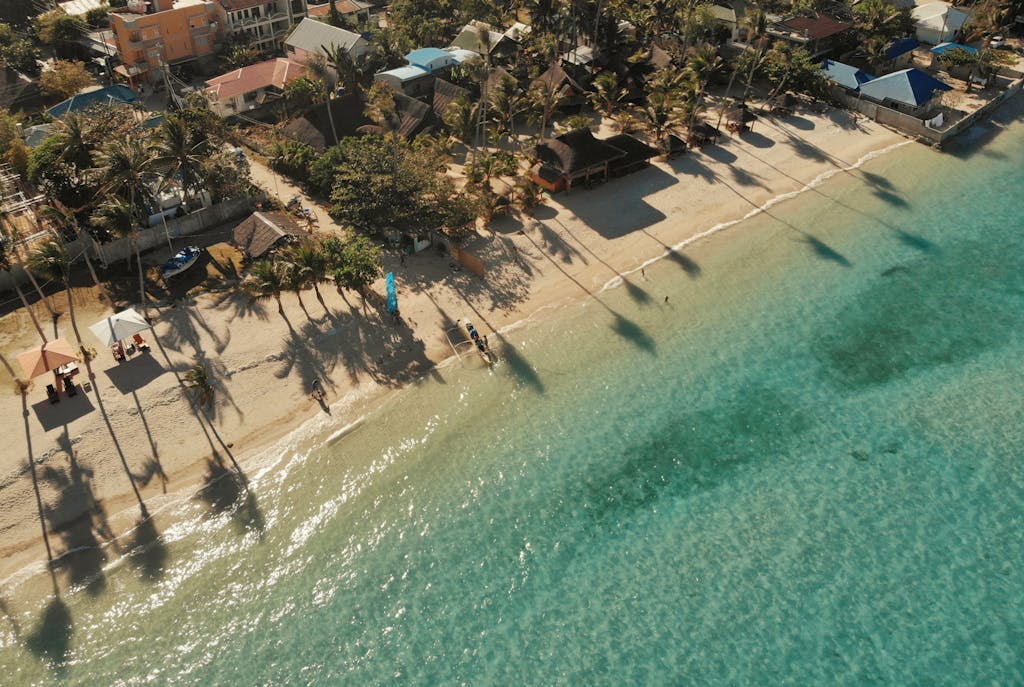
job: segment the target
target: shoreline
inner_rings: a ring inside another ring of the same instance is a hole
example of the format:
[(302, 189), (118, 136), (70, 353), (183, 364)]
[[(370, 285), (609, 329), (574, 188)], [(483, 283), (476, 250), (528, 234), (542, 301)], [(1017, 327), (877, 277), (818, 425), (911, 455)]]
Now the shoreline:
[[(813, 163), (824, 167), (805, 182), (796, 176), (801, 170), (794, 168), (792, 177), (783, 170), (775, 180), (778, 186), (800, 185), (789, 189), (769, 188), (766, 179), (759, 195), (768, 197), (757, 206), (745, 198), (753, 207), (737, 217), (734, 213), (743, 201), (735, 197), (732, 204), (718, 205), (708, 200), (694, 213), (697, 230), (693, 233), (673, 218), (670, 208), (682, 210), (688, 198), (674, 198), (669, 187), (657, 189), (654, 193), (664, 193), (668, 201), (661, 220), (655, 226), (643, 228), (643, 233), (653, 239), (649, 248), (635, 235), (631, 241), (612, 236), (601, 248), (603, 254), (585, 244), (572, 233), (588, 229), (586, 220), (579, 217), (573, 208), (583, 209), (578, 200), (583, 198), (583, 205), (614, 204), (615, 192), (625, 192), (631, 184), (639, 184), (640, 173), (608, 182), (610, 193), (599, 199), (595, 194), (604, 194), (605, 188), (589, 191), (580, 190), (569, 196), (556, 196), (543, 205), (548, 211), (537, 213), (541, 219), (523, 217), (521, 228), (503, 232), (505, 221), (495, 222), (487, 240), (491, 243), (509, 241), (514, 245), (515, 263), (527, 259), (533, 270), (540, 272), (524, 296), (510, 308), (502, 307), (493, 301), (484, 324), (495, 333), (507, 333), (542, 318), (551, 317), (555, 310), (568, 304), (584, 302), (589, 295), (622, 285), (624, 278), (689, 246), (712, 238), (781, 203), (813, 190), (844, 172), (849, 172), (913, 142), (873, 126), (869, 132), (842, 130), (847, 133), (837, 150), (829, 150), (824, 159)], [(224, 442), (246, 472), (259, 470), (260, 457), (320, 440), (331, 441), (333, 437), (364, 418), (385, 402), (392, 394), (425, 377), (439, 373), (456, 362), (434, 320), (440, 315), (442, 320), (452, 321), (445, 306), (466, 307), (471, 314), (476, 309), (474, 303), (464, 296), (457, 285), (446, 283), (442, 285), (432, 284), (417, 289), (415, 285), (404, 285), (413, 295), (407, 297), (417, 305), (408, 310), (403, 305), (403, 316), (412, 323), (421, 344), (416, 361), (429, 361), (429, 367), (419, 366), (417, 376), (388, 383), (371, 377), (350, 381), (350, 385), (333, 385), (331, 412), (326, 418), (305, 395), (304, 389), (290, 394), (283, 414), (277, 414), (268, 422), (241, 423), (237, 426), (212, 428), (228, 437)], [(23, 504), (21, 522), (29, 525), (20, 529), (25, 534), (2, 549), (4, 560), (0, 568), (0, 587), (10, 589), (45, 571), (45, 553), (40, 540), (35, 502)], [(192, 450), (190, 459), (179, 460), (166, 471), (167, 483), (175, 486), (164, 493), (156, 492), (153, 483), (142, 489), (151, 515), (157, 515), (172, 505), (195, 499), (202, 488), (210, 450)], [(127, 486), (119, 489), (110, 485), (125, 483), (123, 471), (118, 482), (115, 469), (105, 473), (115, 478), (106, 481), (97, 497), (111, 515), (108, 519), (117, 535), (113, 540), (99, 543), (104, 548), (112, 548), (112, 542), (124, 541), (132, 532), (137, 515), (133, 493)], [(273, 356), (265, 356), (263, 360), (250, 360), (234, 369), (229, 368), (228, 380), (253, 371), (265, 373), (264, 364), (281, 361)], [(587, 250), (596, 260), (592, 263), (582, 258), (583, 270), (572, 275), (552, 258), (552, 254), (562, 253), (561, 262), (566, 263), (566, 257), (584, 256)], [(549, 218), (551, 208), (556, 208), (554, 220), (564, 231), (563, 244), (543, 232), (550, 231), (544, 220)], [(747, 142), (729, 137), (715, 148), (740, 152)], [(660, 162), (654, 165), (659, 175), (667, 173), (679, 178), (684, 175), (670, 163)], [(823, 127), (830, 121), (829, 116), (846, 116), (840, 111), (832, 111), (824, 116), (807, 114), (806, 118)], [(683, 158), (681, 166), (700, 158), (695, 164), (701, 167), (711, 156), (707, 153), (691, 153)], [(856, 159), (851, 165), (838, 166), (832, 156), (844, 156), (852, 152)], [(455, 291), (457, 296), (440, 303), (440, 295), (431, 293), (432, 289)], [(798, 153), (790, 152), (784, 161), (794, 167), (801, 167)], [(379, 355), (399, 356), (407, 352), (396, 347)], [(263, 395), (247, 406), (246, 413), (266, 397), (275, 398), (274, 393)], [(53, 448), (43, 456), (42, 463), (61, 453)], [(215, 300), (217, 295), (206, 293), (194, 302)], [(171, 392), (164, 396), (181, 396), (181, 391), (175, 383)], [(106, 567), (117, 565), (121, 555), (119, 551)], [(446, 274), (444, 265), (432, 265), (436, 272)], [(738, 167), (746, 158), (732, 155)], [(327, 325), (332, 318), (329, 310), (322, 324)], [(579, 293), (572, 293), (573, 282), (582, 289)], [(268, 321), (276, 325), (275, 314), (270, 312)], [(731, 162), (716, 161), (728, 170)], [(320, 336), (333, 337), (333, 328)], [(509, 256), (509, 248), (503, 244), (499, 246)], [(539, 232), (541, 243), (530, 236)], [(385, 272), (394, 267), (399, 277), (397, 266), (386, 265)], [(71, 553), (55, 551), (55, 557)], [(236, 392), (236, 382), (232, 381), (231, 392)], [(18, 458), (23, 465), (25, 457), (22, 453)], [(159, 526), (166, 528), (169, 523), (161, 521)], [(430, 320), (430, 307), (436, 310)], [(70, 444), (76, 443), (67, 432)], [(159, 357), (155, 345), (153, 357)], [(381, 349), (373, 349), (375, 358)], [(139, 416), (144, 406), (139, 402)], [(186, 308), (178, 309), (179, 313), (193, 308)], [(215, 309), (206, 304), (207, 312)], [(241, 436), (234, 436), (237, 430), (241, 430)], [(551, 270), (547, 260), (557, 269)], [(332, 429), (332, 436), (323, 436)], [(704, 197), (698, 190), (697, 199)], [(338, 299), (332, 296), (332, 306)], [(295, 308), (289, 307), (292, 317)], [(743, 234), (736, 232), (737, 240)]]

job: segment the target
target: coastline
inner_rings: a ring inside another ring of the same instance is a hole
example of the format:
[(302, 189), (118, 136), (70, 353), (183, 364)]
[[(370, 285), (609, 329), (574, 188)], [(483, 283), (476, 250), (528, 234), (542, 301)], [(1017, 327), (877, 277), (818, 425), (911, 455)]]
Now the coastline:
[[(273, 306), (261, 314), (224, 312), (222, 294), (206, 294), (197, 299), (200, 324), (193, 324), (195, 340), (165, 331), (192, 318), (187, 309), (169, 308), (161, 312), (159, 337), (172, 351), (153, 351), (154, 358), (167, 366), (139, 394), (137, 415), (161, 416), (159, 420), (114, 423), (118, 439), (125, 445), (146, 447), (147, 437), (155, 455), (165, 432), (188, 420), (189, 408), (172, 373), (187, 364), (189, 344), (204, 352), (209, 341), (231, 353), (223, 369), (225, 396), (210, 427), (247, 472), (261, 457), (313, 440), (330, 428), (338, 431), (372, 411), (392, 392), (455, 363), (443, 333), (443, 323), (469, 316), (498, 334), (619, 285), (627, 276), (692, 244), (716, 236), (752, 217), (911, 142), (879, 126), (851, 124), (845, 112), (833, 111), (823, 115), (799, 114), (805, 136), (767, 119), (755, 127), (756, 141), (728, 139), (722, 144), (617, 180), (598, 188), (549, 199), (532, 218), (498, 220), (481, 240), (495, 269), (493, 289), (464, 273), (451, 276), (444, 259), (432, 255), (411, 257), (410, 280), (390, 255), (384, 271), (394, 270), (399, 278), (403, 315), (416, 337), (379, 342), (359, 335), (363, 356), (379, 364), (345, 369), (350, 361), (339, 352), (308, 367), (314, 372), (326, 371), (332, 380), (330, 416), (322, 413), (306, 395), (306, 380), (277, 374), (304, 365), (287, 345), (279, 355), (257, 355), (271, 326), (275, 336), (285, 333)], [(22, 447), (0, 465), (5, 486), (0, 491), (0, 531), (5, 532), (0, 587), (9, 588), (27, 573), (44, 571), (37, 514), (26, 469), (13, 481), (6, 478), (24, 464), (25, 435), (20, 409), (6, 408), (2, 426)], [(101, 455), (106, 431), (95, 412), (68, 424), (67, 440), (93, 473), (89, 484), (107, 513), (111, 529), (123, 541), (137, 517), (137, 508), (117, 455)], [(202, 485), (212, 447), (200, 442), (185, 441), (172, 459), (160, 445), (167, 492), (153, 479), (141, 490), (151, 514), (159, 516), (165, 505), (193, 498)], [(317, 321), (309, 317), (299, 334), (318, 332), (327, 346), (343, 346), (334, 340), (341, 326), (359, 329), (360, 304), (325, 292), (330, 310)], [(67, 464), (56, 427), (44, 432), (32, 415), (32, 451), (41, 468)], [(285, 294), (289, 329), (304, 316), (293, 295)], [(247, 339), (241, 352), (232, 348), (230, 335)], [(104, 389), (104, 403), (114, 407), (116, 399)], [(617, 220), (631, 224), (627, 230), (613, 229)], [(371, 335), (388, 330), (383, 322)], [(321, 308), (309, 297), (309, 310)], [(397, 381), (386, 375), (398, 368)], [(48, 503), (60, 491), (50, 489)], [(282, 389), (269, 387), (282, 378)]]

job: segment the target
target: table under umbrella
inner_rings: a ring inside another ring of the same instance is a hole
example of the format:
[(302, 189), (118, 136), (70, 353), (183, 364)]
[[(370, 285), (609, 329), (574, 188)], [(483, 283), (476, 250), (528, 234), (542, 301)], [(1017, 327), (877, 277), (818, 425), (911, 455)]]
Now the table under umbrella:
[(104, 345), (111, 346), (151, 327), (144, 317), (133, 309), (129, 308), (106, 318), (90, 326), (90, 330), (95, 334)]

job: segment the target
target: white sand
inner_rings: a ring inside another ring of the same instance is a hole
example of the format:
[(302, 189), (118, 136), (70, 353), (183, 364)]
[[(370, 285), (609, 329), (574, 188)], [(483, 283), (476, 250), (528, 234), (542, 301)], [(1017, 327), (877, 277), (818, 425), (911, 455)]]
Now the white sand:
[[(333, 410), (332, 421), (340, 428), (359, 415), (368, 400), (428, 372), (432, 364), (451, 354), (443, 333), (445, 322), (471, 317), (481, 331), (497, 330), (542, 308), (597, 292), (610, 280), (664, 254), (667, 249), (716, 225), (743, 217), (756, 207), (905, 139), (870, 122), (853, 122), (847, 113), (801, 114), (778, 121), (760, 119), (751, 133), (610, 182), (593, 190), (578, 189), (549, 199), (532, 218), (503, 218), (467, 247), (488, 264), (487, 279), (452, 269), (432, 250), (410, 257), (402, 268), (396, 254), (387, 256), (385, 271), (395, 270), (405, 329), (349, 294), (347, 301), (325, 285), (326, 312), (310, 291), (303, 294), (308, 317), (291, 294), (284, 294), (287, 323), (271, 301), (250, 305), (244, 296), (210, 293), (192, 302), (153, 311), (160, 346), (119, 366), (104, 349), (93, 364), (95, 390), (51, 407), (46, 401), (43, 378), (29, 394), (27, 419), (4, 371), (0, 370), (0, 432), (8, 445), (0, 454), (0, 580), (29, 563), (45, 560), (27, 456), (36, 460), (43, 500), (51, 510), (50, 529), (86, 522), (90, 497), (105, 509), (113, 535), (129, 528), (139, 513), (112, 434), (152, 510), (166, 492), (190, 495), (202, 485), (208, 457), (215, 450), (236, 457), (245, 467), (245, 457), (322, 412), (307, 395), (312, 378), (322, 379), (330, 402), (357, 395), (364, 401)], [(209, 363), (219, 386), (211, 423), (204, 421), (187, 399), (177, 378), (200, 356)], [(23, 313), (14, 312), (0, 332), (0, 350), (14, 366), (14, 354), (35, 343), (36, 335)], [(95, 344), (85, 327), (108, 311), (87, 289), (76, 300), (86, 344)], [(285, 199), (297, 190), (254, 165), (254, 177)], [(81, 469), (79, 484), (70, 483), (69, 445)], [(59, 320), (60, 335), (74, 341), (66, 315)], [(56, 556), (64, 549), (66, 538), (52, 535)], [(323, 208), (317, 210), (323, 230), (332, 230)], [(111, 424), (109, 429), (98, 408), (101, 401)], [(382, 280), (373, 290), (383, 294)], [(54, 306), (64, 312), (60, 296)]]

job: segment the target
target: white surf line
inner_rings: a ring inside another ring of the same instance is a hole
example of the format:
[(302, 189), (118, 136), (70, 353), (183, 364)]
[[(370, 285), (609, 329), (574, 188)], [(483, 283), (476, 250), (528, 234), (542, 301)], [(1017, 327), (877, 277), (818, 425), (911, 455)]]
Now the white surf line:
[(904, 146), (914, 144), (914, 140), (904, 140), (866, 154), (849, 166), (839, 167), (821, 173), (798, 189), (775, 196), (763, 204), (751, 210), (741, 217), (716, 224), (705, 230), (687, 238), (672, 246), (666, 253), (650, 259), (636, 267), (608, 280), (599, 291), (603, 292), (617, 287), (623, 282), (622, 276), (631, 275), (667, 257), (669, 252), (677, 252), (690, 245), (708, 237), (726, 230), (749, 219), (765, 212), (778, 204), (799, 196), (818, 187), (838, 174), (860, 169), (864, 164)]

